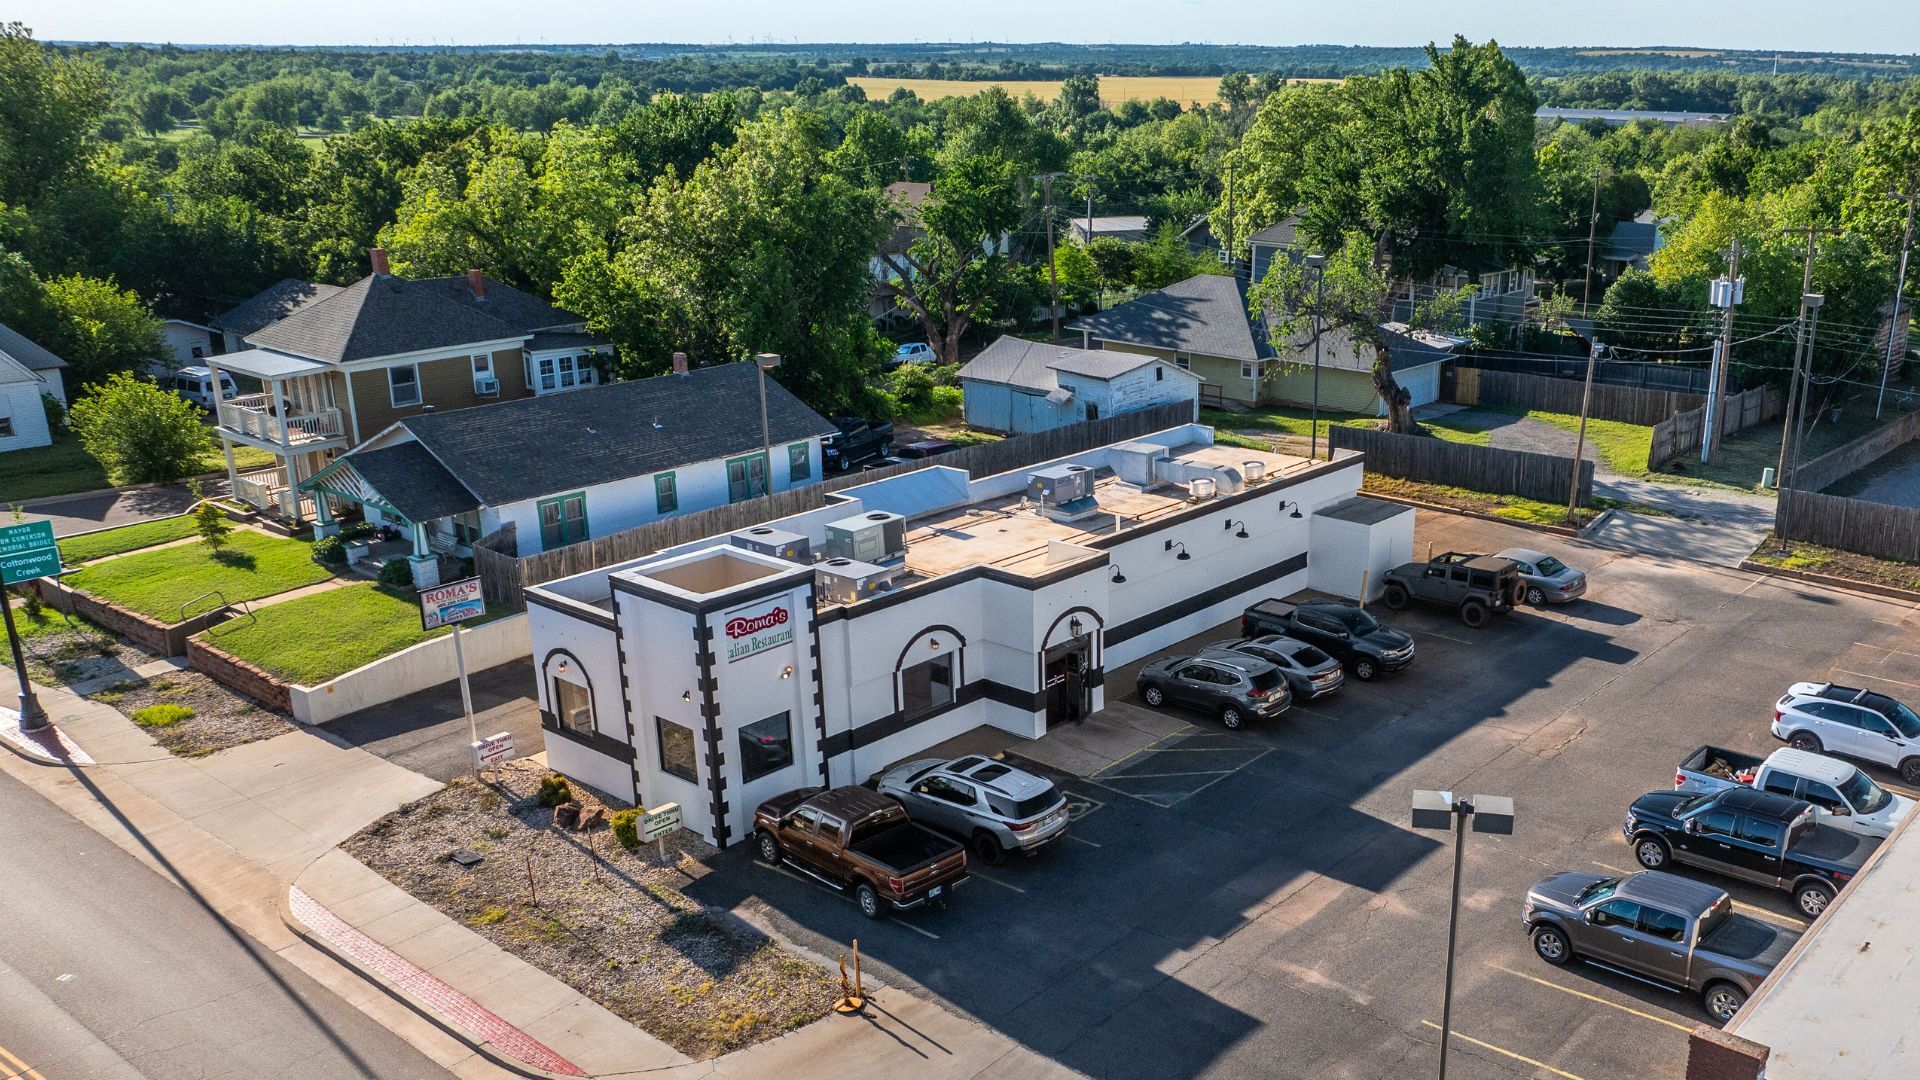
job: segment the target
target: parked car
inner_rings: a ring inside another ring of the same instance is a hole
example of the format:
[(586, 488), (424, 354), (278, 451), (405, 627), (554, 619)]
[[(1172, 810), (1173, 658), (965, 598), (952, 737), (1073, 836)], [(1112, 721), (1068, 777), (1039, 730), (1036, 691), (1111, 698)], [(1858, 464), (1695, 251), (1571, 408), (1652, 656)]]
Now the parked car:
[(1622, 828), (1639, 864), (1647, 869), (1664, 869), (1673, 863), (1692, 865), (1792, 893), (1797, 907), (1810, 918), (1819, 915), (1882, 840), (1850, 833), (1816, 822), (1811, 803), (1739, 786), (1712, 792), (1695, 794), (1668, 790), (1648, 793), (1632, 803)]
[(895, 800), (860, 786), (832, 788), (807, 787), (762, 802), (755, 812), (756, 846), (761, 859), (776, 867), (783, 861), (831, 887), (850, 894), (863, 914), (872, 919), (946, 898), (967, 877), (965, 848), (949, 838), (911, 822), (907, 811)]
[(1202, 655), (1219, 653), (1250, 655), (1274, 664), (1286, 677), (1295, 700), (1309, 700), (1334, 692), (1344, 683), (1344, 672), (1339, 662), (1319, 647), (1279, 634), (1271, 634), (1249, 639), (1220, 641), (1203, 646)]
[(1513, 560), (1523, 585), (1525, 602), (1534, 606), (1568, 602), (1584, 595), (1588, 581), (1585, 574), (1568, 566), (1555, 556), (1527, 548), (1509, 548), (1496, 553), (1495, 557)]
[(1800, 938), (1802, 932), (1738, 914), (1724, 889), (1661, 872), (1645, 871), (1620, 877), (1564, 871), (1549, 876), (1528, 891), (1522, 916), (1536, 955), (1551, 965), (1564, 965), (1576, 959), (1628, 975), (1699, 993), (1705, 1010), (1722, 1024), (1727, 1023)]
[(1782, 747), (1764, 758), (1709, 745), (1702, 747), (1680, 763), (1673, 778), (1676, 791), (1709, 792), (1736, 786), (1746, 786), (1811, 803), (1818, 822), (1859, 835), (1885, 838), (1912, 811), (1914, 800), (1888, 792), (1856, 766), (1837, 759)]
[(913, 442), (894, 450), (893, 457), (902, 460), (917, 460), (951, 452), (959, 449), (958, 444), (942, 439), (930, 439)]
[(826, 469), (839, 472), (849, 471), (854, 467), (870, 460), (879, 461), (892, 451), (893, 423), (886, 421), (872, 421), (858, 417), (835, 417), (834, 422), (837, 430), (823, 441), (823, 457)]
[(974, 755), (951, 760), (923, 759), (900, 765), (880, 776), (877, 791), (901, 802), (912, 819), (966, 840), (973, 855), (990, 866), (998, 863), (1007, 850), (1030, 854), (1064, 834), (1068, 821), (1066, 799), (1052, 782), (999, 761)]
[(938, 358), (935, 350), (927, 342), (910, 342), (899, 346), (891, 359), (891, 365), (895, 366), (910, 363), (932, 363)]
[(205, 410), (212, 411), (218, 401), (230, 400), (238, 395), (238, 390), (231, 376), (225, 370), (218, 373), (219, 394), (217, 400), (214, 395), (215, 377), (208, 367), (196, 365), (182, 368), (159, 379), (159, 385)]
[(1449, 552), (1422, 563), (1407, 563), (1387, 571), (1382, 600), (1390, 610), (1400, 610), (1417, 600), (1453, 609), (1468, 627), (1483, 627), (1492, 614), (1510, 614), (1525, 592), (1515, 560), (1462, 552)]
[(1830, 683), (1797, 682), (1776, 703), (1771, 732), (1794, 748), (1813, 753), (1828, 753), (1866, 760), (1895, 768), (1905, 782), (1920, 785), (1920, 717), (1909, 707), (1884, 694)]
[(1238, 731), (1250, 718), (1269, 718), (1285, 712), (1292, 702), (1287, 680), (1275, 665), (1249, 655), (1215, 655), (1162, 657), (1143, 666), (1136, 684), (1144, 702), (1154, 708), (1174, 703), (1217, 715), (1225, 728)]
[(1277, 633), (1317, 646), (1337, 660), (1360, 681), (1367, 681), (1405, 668), (1415, 660), (1414, 640), (1406, 633), (1385, 627), (1359, 607), (1335, 603), (1309, 603), (1297, 605), (1270, 598), (1246, 608), (1241, 618), (1240, 633), (1245, 638)]

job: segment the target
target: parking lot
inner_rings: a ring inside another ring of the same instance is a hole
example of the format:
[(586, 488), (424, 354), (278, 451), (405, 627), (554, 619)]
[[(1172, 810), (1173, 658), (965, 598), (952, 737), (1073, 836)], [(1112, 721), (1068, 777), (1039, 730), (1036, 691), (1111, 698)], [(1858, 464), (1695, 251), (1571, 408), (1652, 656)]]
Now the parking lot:
[[(1575, 1080), (1682, 1075), (1689, 1029), (1705, 1017), (1696, 1000), (1588, 967), (1551, 968), (1532, 955), (1518, 913), (1525, 888), (1555, 869), (1626, 870), (1634, 864), (1618, 832), (1624, 809), (1641, 792), (1670, 786), (1675, 763), (1704, 742), (1766, 754), (1771, 704), (1792, 680), (1829, 678), (1920, 699), (1920, 619), (1912, 605), (1838, 593), (1726, 569), (1617, 552), (1507, 526), (1422, 512), (1416, 545), (1488, 551), (1507, 546), (1539, 547), (1592, 574), (1589, 597), (1564, 608), (1522, 612), (1475, 632), (1441, 610), (1413, 610), (1383, 619), (1416, 635), (1420, 655), (1411, 669), (1370, 685), (1351, 680), (1335, 695), (1230, 735), (1198, 713), (1148, 713), (1133, 693), (1132, 668), (1107, 673), (1110, 709), (1140, 721), (1106, 731), (1138, 745), (1073, 771), (1042, 766), (1070, 796), (1076, 817), (1066, 836), (1036, 857), (980, 869), (949, 905), (872, 924), (834, 892), (754, 860), (743, 844), (691, 892), (742, 911), (830, 958), (858, 936), (871, 973), (885, 984), (925, 994), (1090, 1077), (1392, 1077), (1427, 1074), (1437, 1051), (1451, 854), (1446, 835), (1411, 830), (1408, 798), (1415, 787), (1512, 796), (1518, 821), (1512, 837), (1469, 836), (1450, 1070), (1460, 1077), (1556, 1076)], [(1753, 916), (1799, 925), (1787, 895), (1715, 878)], [(1056, 752), (1043, 743), (1001, 740), (1014, 756), (1095, 762), (1090, 754)], [(1234, 635), (1231, 625), (1194, 638), (1196, 643)], [(1890, 788), (1905, 789), (1887, 770), (1870, 770)]]

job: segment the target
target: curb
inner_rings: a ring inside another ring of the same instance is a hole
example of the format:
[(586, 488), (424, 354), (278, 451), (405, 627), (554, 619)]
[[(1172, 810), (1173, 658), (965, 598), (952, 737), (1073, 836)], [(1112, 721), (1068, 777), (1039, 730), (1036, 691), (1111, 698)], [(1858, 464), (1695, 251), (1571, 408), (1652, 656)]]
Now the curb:
[(1775, 566), (1744, 558), (1738, 565), (1739, 569), (1751, 572), (1790, 579), (1847, 591), (1859, 592), (1886, 598), (1920, 603), (1920, 591), (1909, 590), (1807, 571)]
[[(37, 765), (74, 768), (89, 767), (97, 764), (88, 753), (52, 723), (31, 733), (20, 730), (18, 711), (8, 708), (0, 708), (0, 741), (22, 758)], [(60, 747), (59, 753), (50, 749), (49, 744)]]
[[(1427, 502), (1370, 490), (1362, 488), (1358, 494), (1363, 497), (1377, 499), (1435, 512), (1462, 516), (1574, 538), (1582, 538), (1582, 530), (1562, 525), (1551, 525), (1517, 520), (1477, 511)], [(1583, 528), (1591, 528), (1603, 521), (1613, 512), (1610, 508)]]
[(507, 1054), (490, 1041), (478, 1038), (475, 1034), (452, 1022), (431, 1005), (409, 991), (370, 969), (357, 958), (345, 952), (300, 920), (292, 911), (292, 893), (299, 886), (291, 885), (278, 896), (277, 909), (282, 923), (304, 942), (357, 975), (446, 1034), (502, 1069), (530, 1080), (577, 1080), (582, 1074), (563, 1074), (540, 1069)]

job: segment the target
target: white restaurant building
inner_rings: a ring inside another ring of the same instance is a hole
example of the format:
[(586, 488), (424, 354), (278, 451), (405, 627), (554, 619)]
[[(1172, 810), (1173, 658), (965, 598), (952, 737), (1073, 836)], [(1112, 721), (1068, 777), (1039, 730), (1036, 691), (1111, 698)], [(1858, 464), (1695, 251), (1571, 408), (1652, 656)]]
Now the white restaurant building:
[(829, 494), (822, 508), (526, 590), (548, 761), (559, 772), (638, 805), (681, 804), (685, 826), (722, 847), (749, 834), (754, 808), (768, 797), (803, 786), (856, 783), (888, 764), (984, 723), (1029, 739), (1104, 707), (1104, 672), (1214, 626), (1256, 600), (1312, 588), (1353, 597), (1389, 565), (1411, 558), (1413, 513), (1355, 513), (1363, 460), (1356, 454), (1325, 462), (1215, 445), (1211, 428), (1187, 425), (1021, 470), (979, 478), (939, 465)]

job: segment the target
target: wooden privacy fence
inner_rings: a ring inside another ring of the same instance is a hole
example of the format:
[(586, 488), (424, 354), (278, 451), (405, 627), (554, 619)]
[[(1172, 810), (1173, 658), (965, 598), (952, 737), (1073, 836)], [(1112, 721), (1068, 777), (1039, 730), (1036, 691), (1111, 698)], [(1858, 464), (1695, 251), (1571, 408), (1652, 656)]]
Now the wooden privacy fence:
[[(1404, 479), (1455, 486), (1481, 492), (1513, 495), (1560, 504), (1568, 497), (1572, 476), (1572, 458), (1444, 441), (1433, 437), (1394, 434), (1366, 428), (1335, 426), (1328, 429), (1330, 445), (1335, 449), (1359, 450), (1365, 454), (1367, 470)], [(1580, 464), (1579, 502), (1585, 506), (1591, 499), (1594, 462), (1583, 460)]]
[(1782, 489), (1775, 524), (1776, 532), (1784, 538), (1886, 559), (1920, 563), (1920, 509), (1816, 493), (1799, 489)]
[(1801, 464), (1793, 475), (1793, 486), (1800, 491), (1819, 491), (1920, 436), (1920, 413), (1908, 413), (1871, 432), (1819, 457)]
[(552, 550), (516, 557), (512, 524), (475, 543), (475, 566), (488, 602), (514, 611), (525, 610), (524, 588), (648, 556), (656, 552), (820, 508), (830, 492), (933, 466), (959, 467), (975, 477), (992, 475), (1194, 422), (1196, 409), (1192, 402), (1176, 402), (1027, 435), (973, 445), (938, 456), (827, 478), (823, 482), (670, 518)]
[[(1519, 407), (1572, 415), (1581, 413), (1584, 381), (1465, 367), (1456, 373), (1456, 403), (1498, 407)], [(1589, 415), (1595, 418), (1644, 425), (1655, 425), (1676, 412), (1700, 405), (1704, 399), (1694, 394), (1594, 383)]]
[[(1657, 469), (1674, 459), (1690, 452), (1697, 454), (1700, 448), (1705, 424), (1705, 405), (1681, 411), (1653, 425), (1648, 458), (1648, 469)], [(1718, 419), (1722, 438), (1755, 425), (1781, 418), (1784, 402), (1781, 390), (1776, 387), (1762, 387), (1727, 396), (1723, 400)]]

